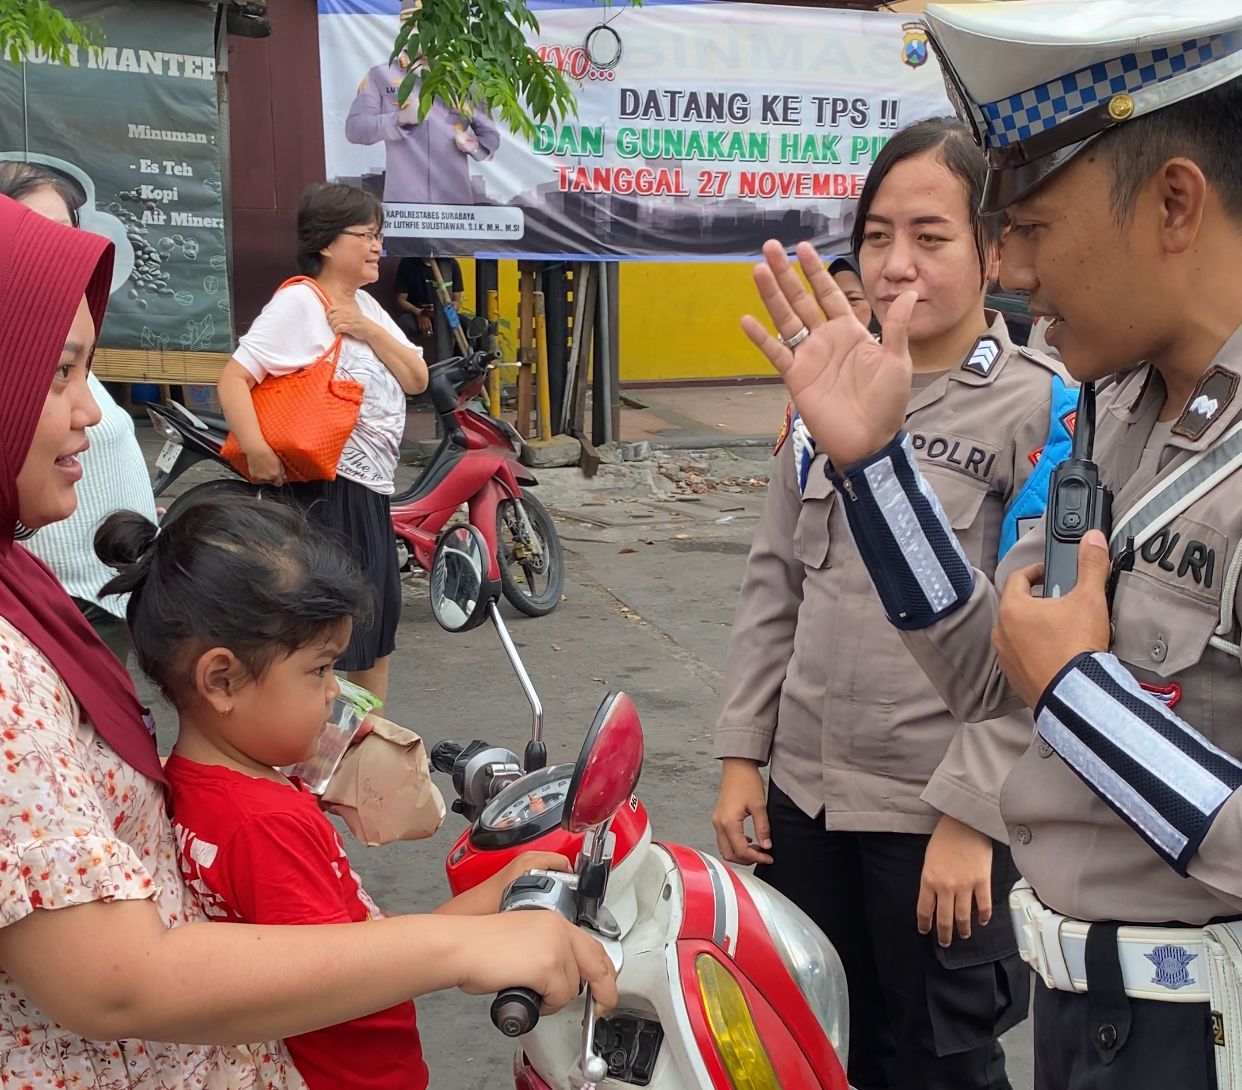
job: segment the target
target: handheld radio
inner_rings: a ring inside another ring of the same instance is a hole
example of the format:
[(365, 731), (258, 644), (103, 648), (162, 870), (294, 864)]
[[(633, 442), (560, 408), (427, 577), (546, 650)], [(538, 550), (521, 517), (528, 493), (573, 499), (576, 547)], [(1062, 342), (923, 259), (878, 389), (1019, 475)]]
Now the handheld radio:
[(1108, 537), (1112, 527), (1112, 491), (1100, 482), (1098, 467), (1092, 460), (1095, 424), (1095, 389), (1093, 383), (1083, 383), (1080, 390), (1071, 454), (1054, 471), (1050, 480), (1046, 521), (1044, 598), (1056, 598), (1067, 594), (1076, 584), (1080, 541), (1090, 529), (1099, 529)]

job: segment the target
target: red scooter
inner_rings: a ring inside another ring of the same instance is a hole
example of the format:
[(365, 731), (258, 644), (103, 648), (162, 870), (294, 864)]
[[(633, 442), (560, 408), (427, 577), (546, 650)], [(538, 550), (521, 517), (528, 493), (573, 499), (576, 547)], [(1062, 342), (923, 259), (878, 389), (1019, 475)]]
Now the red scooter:
[[(532, 617), (550, 613), (561, 600), (564, 582), (564, 551), (551, 515), (528, 489), (538, 481), (518, 460), (525, 443), (513, 427), (476, 407), (495, 355), (484, 350), (438, 362), (430, 367), (427, 396), (435, 409), (443, 435), (439, 445), (413, 485), (391, 498), (391, 516), (401, 570), (430, 569), (438, 533), (466, 506), (470, 523), (479, 529), (498, 562), (503, 595), (516, 609)], [(192, 412), (175, 401), (146, 407), (157, 432), (166, 440), (156, 463), (158, 472), (153, 488), (157, 497), (194, 464), (209, 459), (228, 469), (232, 477), (210, 480), (187, 490), (170, 505), (166, 517), (205, 492), (234, 491), (256, 494), (273, 489), (242, 480), (219, 454), (229, 428), (223, 418)]]
[(599, 940), (618, 968), (618, 1006), (600, 1017), (590, 992), (555, 1015), (540, 1017), (538, 996), (527, 989), (513, 988), (497, 996), (490, 1011), (497, 1029), (518, 1039), (514, 1062), (515, 1090), (614, 1090), (637, 1085), (662, 1090), (847, 1090), (848, 995), (842, 965), (830, 942), (798, 908), (757, 878), (688, 847), (654, 842), (646, 810), (634, 794), (643, 759), (643, 731), (633, 702), (621, 692), (604, 699), (575, 763), (547, 766), (541, 703), (497, 609), (501, 577), (487, 543), (473, 526), (447, 529), (435, 554), (430, 581), (433, 615), (450, 632), (466, 631), (491, 618), (533, 710), (533, 729), (523, 757), (483, 741), (437, 743), (430, 754), (434, 768), (450, 775), (458, 797), (452, 807), (471, 823), (447, 855), (447, 878), (453, 894), (477, 886), (525, 850), (555, 851), (576, 862), (573, 872), (530, 871), (505, 891), (501, 911), (555, 910)]

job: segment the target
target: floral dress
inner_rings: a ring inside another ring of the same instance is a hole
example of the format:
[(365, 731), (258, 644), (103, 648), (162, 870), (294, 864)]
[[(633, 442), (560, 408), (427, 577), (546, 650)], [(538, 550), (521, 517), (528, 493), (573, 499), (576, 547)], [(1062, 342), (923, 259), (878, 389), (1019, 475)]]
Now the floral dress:
[[(7, 621), (0, 617), (0, 910), (0, 927), (16, 923), (36, 909), (54, 909), (96, 901), (151, 899), (168, 927), (203, 919), (180, 878), (176, 848), (161, 788), (125, 764), (80, 717), (78, 705), (45, 656)], [(304, 1090), (305, 1085), (281, 1044), (238, 1046), (191, 1046), (132, 1040), (93, 1042), (80, 1038), (43, 1014), (0, 966), (0, 1089), (47, 1090), (64, 1087), (106, 1090)]]

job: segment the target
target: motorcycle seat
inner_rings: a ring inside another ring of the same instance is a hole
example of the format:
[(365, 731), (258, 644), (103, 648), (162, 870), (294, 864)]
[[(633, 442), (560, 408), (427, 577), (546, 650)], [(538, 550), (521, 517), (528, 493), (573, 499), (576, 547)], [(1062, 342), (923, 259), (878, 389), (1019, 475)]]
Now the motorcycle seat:
[(195, 412), (195, 415), (210, 429), (224, 433), (228, 433), (230, 429), (227, 421), (223, 416), (219, 416), (202, 412)]

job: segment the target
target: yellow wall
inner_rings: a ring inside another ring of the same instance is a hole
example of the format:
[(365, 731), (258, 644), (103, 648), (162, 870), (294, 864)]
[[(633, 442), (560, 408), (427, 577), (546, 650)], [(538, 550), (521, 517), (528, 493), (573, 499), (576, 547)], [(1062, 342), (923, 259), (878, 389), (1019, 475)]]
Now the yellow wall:
[[(730, 378), (756, 375), (771, 376), (770, 366), (740, 331), (740, 315), (755, 312), (758, 302), (748, 263), (657, 263), (621, 262), (620, 271), (621, 334), (620, 338), (621, 380), (626, 383)], [(512, 358), (517, 338), (517, 262), (506, 260), (499, 263), (500, 304), (502, 317), (509, 322), (510, 347), (505, 357)], [(465, 309), (475, 310), (473, 260), (462, 260)]]

